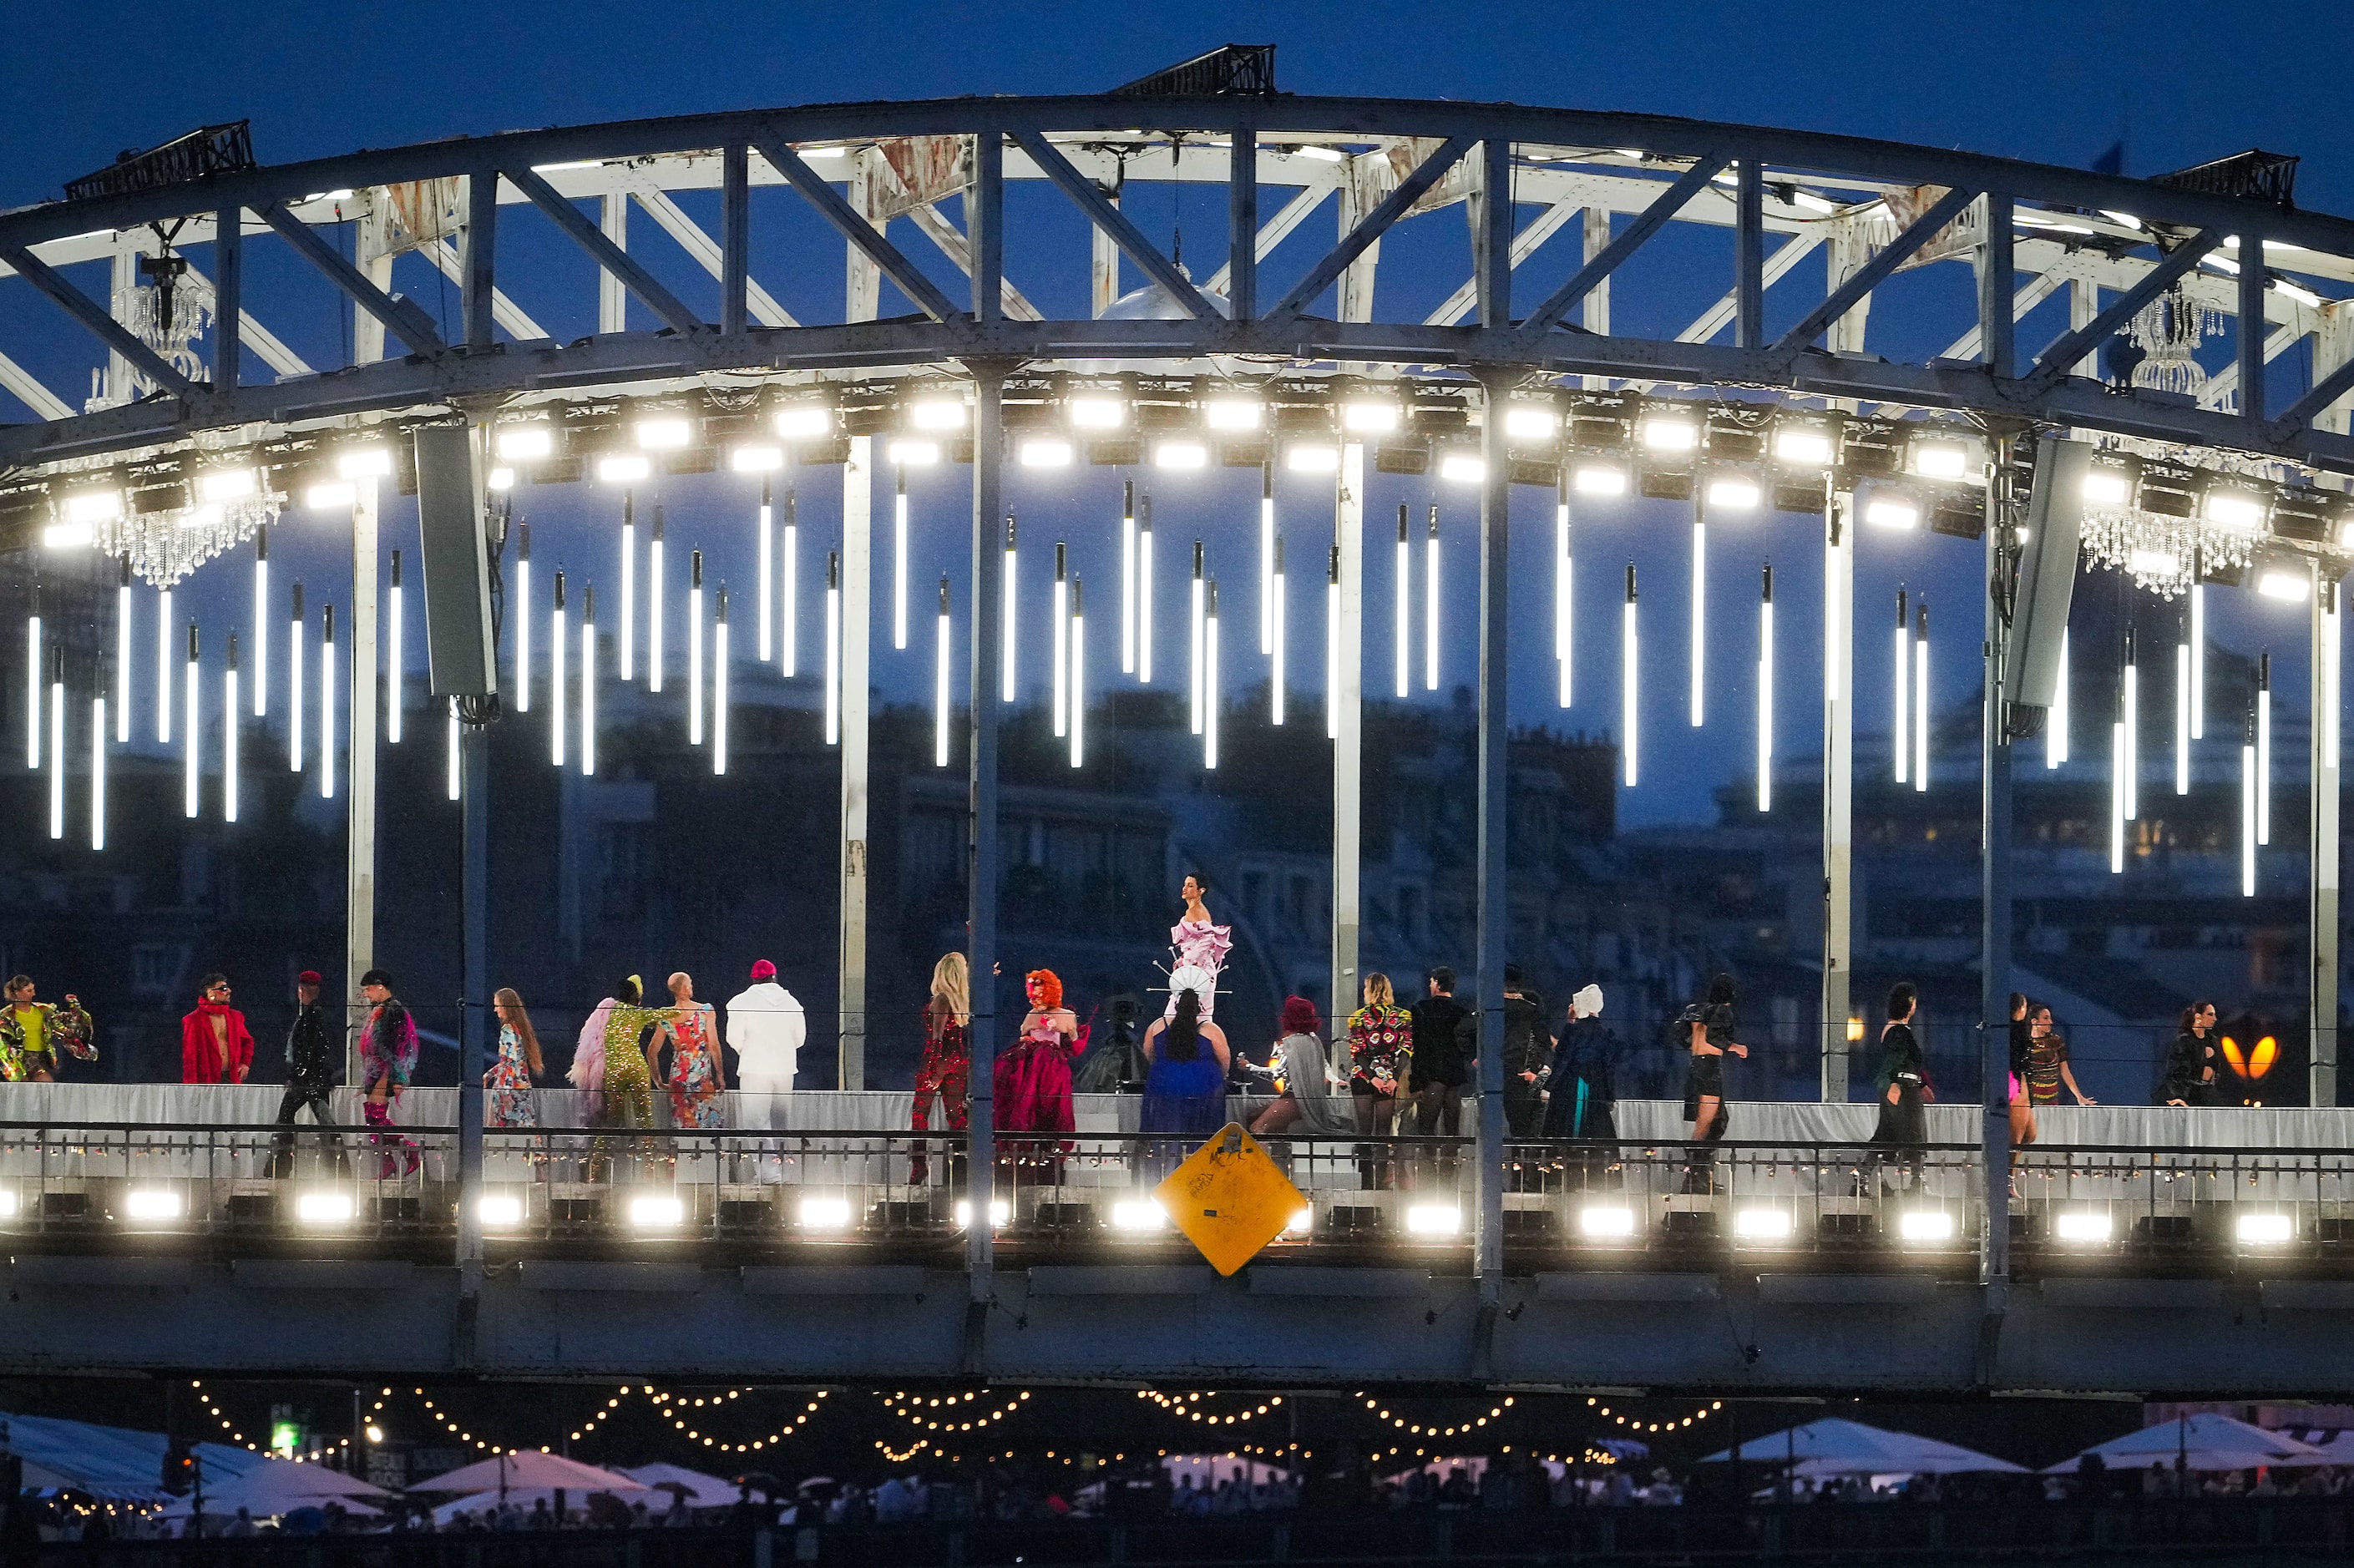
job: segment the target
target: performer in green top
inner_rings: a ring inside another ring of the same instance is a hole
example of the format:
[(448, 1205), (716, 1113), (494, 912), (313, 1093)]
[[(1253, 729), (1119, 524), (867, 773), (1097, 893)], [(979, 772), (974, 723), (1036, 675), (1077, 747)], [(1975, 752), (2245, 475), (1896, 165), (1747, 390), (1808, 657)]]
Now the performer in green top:
[(94, 1022), (73, 994), (67, 994), (63, 1006), (36, 1001), (36, 983), (28, 975), (17, 974), (5, 982), (5, 1006), (0, 1006), (0, 1081), (52, 1081), (57, 1075), (58, 1049), (81, 1060), (95, 1060)]

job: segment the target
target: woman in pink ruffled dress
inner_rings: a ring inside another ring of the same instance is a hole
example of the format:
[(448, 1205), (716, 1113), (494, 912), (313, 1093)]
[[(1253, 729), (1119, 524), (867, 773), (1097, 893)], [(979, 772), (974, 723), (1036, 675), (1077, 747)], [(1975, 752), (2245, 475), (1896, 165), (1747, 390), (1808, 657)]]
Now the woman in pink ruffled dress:
[(1217, 977), (1232, 947), (1231, 927), (1214, 924), (1204, 902), (1210, 885), (1199, 873), (1189, 873), (1180, 889), (1184, 906), (1183, 918), (1171, 928), (1170, 938), (1174, 957), (1170, 975), (1170, 1000), (1164, 1011), (1164, 1019), (1174, 1020), (1178, 995), (1188, 989), (1199, 992), (1201, 1022), (1207, 1022), (1214, 1017)]

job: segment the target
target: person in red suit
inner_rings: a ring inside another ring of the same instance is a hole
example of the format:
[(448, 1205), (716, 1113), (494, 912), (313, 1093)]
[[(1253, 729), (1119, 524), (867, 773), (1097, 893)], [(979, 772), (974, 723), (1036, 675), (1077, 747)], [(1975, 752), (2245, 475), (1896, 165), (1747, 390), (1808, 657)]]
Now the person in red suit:
[(230, 1005), (231, 989), (226, 975), (213, 971), (203, 978), (197, 1007), (183, 1018), (183, 1082), (192, 1084), (240, 1084), (245, 1081), (252, 1061), (254, 1044), (242, 1012)]

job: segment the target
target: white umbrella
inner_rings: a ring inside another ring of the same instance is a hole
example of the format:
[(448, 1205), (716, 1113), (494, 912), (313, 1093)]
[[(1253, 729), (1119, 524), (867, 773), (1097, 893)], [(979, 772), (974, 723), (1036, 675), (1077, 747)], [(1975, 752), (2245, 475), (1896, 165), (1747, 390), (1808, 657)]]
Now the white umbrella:
[[(1840, 1418), (1826, 1418), (1744, 1442), (1739, 1455), (1744, 1462), (1793, 1464), (1799, 1474), (1817, 1476), (1856, 1474), (1895, 1475), (1996, 1473), (2025, 1473), (2023, 1467), (1970, 1449), (1911, 1434), (1887, 1430)], [(1700, 1463), (1728, 1463), (1734, 1457), (1729, 1449), (1704, 1457)]]
[(2171, 1469), (2179, 1460), (2189, 1470), (2204, 1472), (2245, 1470), (2269, 1467), (2306, 1467), (2349, 1462), (2309, 1444), (2217, 1413), (2200, 1412), (2150, 1426), (2084, 1450), (2082, 1454), (2048, 1467), (2047, 1474), (2073, 1471), (2086, 1454), (2097, 1455), (2110, 1469), (2147, 1469), (2155, 1462)]
[(432, 1493), (509, 1492), (536, 1488), (563, 1489), (580, 1494), (599, 1490), (617, 1492), (642, 1489), (641, 1484), (629, 1476), (559, 1456), (534, 1450), (520, 1450), (487, 1458), (431, 1478), (412, 1487), (410, 1490)]
[[(629, 1484), (617, 1487), (600, 1487), (585, 1489), (578, 1485), (567, 1488), (540, 1487), (509, 1488), (504, 1500), (528, 1516), (535, 1502), (545, 1501), (551, 1510), (556, 1507), (555, 1492), (564, 1490), (567, 1511), (578, 1513), (591, 1491), (610, 1493), (626, 1505), (644, 1501), (652, 1512), (667, 1496), (643, 1487)], [(436, 1524), (447, 1524), (461, 1513), (492, 1513), (501, 1505), (501, 1495), (494, 1489), (463, 1496), (437, 1506), (431, 1513)]]
[(2280, 1429), (2280, 1434), (2304, 1443), (2327, 1457), (2331, 1465), (2354, 1466), (2354, 1428), (2338, 1428), (2298, 1426)]
[(689, 1508), (713, 1509), (731, 1506), (738, 1500), (738, 1489), (736, 1482), (673, 1464), (656, 1463), (634, 1467), (616, 1467), (616, 1471), (646, 1487), (666, 1491), (683, 1487)]
[[(373, 1506), (389, 1499), (389, 1492), (319, 1464), (271, 1459), (243, 1475), (202, 1489), (206, 1515), (232, 1516), (241, 1507), (253, 1518), (267, 1518), (304, 1507), (323, 1507), (332, 1500), (356, 1510), (376, 1511)], [(167, 1506), (162, 1512), (172, 1517), (184, 1517), (193, 1510), (196, 1498), (193, 1492)]]

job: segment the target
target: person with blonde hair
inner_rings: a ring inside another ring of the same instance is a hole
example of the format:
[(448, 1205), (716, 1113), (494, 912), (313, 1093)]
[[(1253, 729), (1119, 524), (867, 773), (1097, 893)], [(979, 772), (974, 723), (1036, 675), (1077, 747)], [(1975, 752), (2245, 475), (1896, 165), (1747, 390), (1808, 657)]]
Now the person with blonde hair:
[(493, 1005), (500, 1025), (497, 1059), (484, 1075), (486, 1126), (533, 1128), (539, 1127), (534, 1082), (545, 1069), (538, 1040), (519, 993), (511, 988), (502, 988), (494, 993)]
[[(1384, 972), (1367, 972), (1363, 980), (1363, 1005), (1348, 1017), (1343, 1033), (1357, 1130), (1384, 1138), (1394, 1133), (1399, 1097), (1406, 1092), (1413, 1046), (1411, 1014), (1396, 1003), (1392, 980)], [(1388, 1160), (1374, 1162), (1369, 1147), (1360, 1164), (1367, 1186), (1390, 1184)]]
[(673, 1125), (680, 1128), (715, 1129), (724, 1126), (726, 1080), (719, 1045), (716, 1012), (710, 1003), (695, 1001), (691, 975), (680, 970), (669, 976), (666, 986), (674, 1002), (649, 1054), (664, 1040), (671, 1049), (671, 1066), (665, 1083), (673, 1113)]
[[(951, 1133), (964, 1131), (968, 1124), (970, 1052), (967, 1030), (970, 1018), (970, 969), (964, 953), (951, 950), (937, 961), (932, 974), (929, 997), (924, 1011), (925, 1044), (916, 1080), (912, 1114), (912, 1129), (920, 1134), (930, 1129), (930, 1105), (936, 1097), (940, 1102), (943, 1126)], [(922, 1139), (911, 1160), (910, 1182), (922, 1183), (929, 1173)]]

